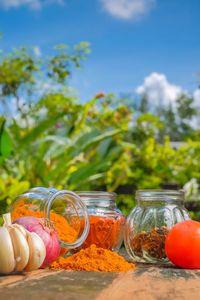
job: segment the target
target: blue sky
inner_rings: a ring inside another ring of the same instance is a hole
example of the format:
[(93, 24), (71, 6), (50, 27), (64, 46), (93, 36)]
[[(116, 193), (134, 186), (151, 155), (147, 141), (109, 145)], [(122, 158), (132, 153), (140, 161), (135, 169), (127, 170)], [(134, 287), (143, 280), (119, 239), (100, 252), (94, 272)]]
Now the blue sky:
[[(195, 0), (0, 0), (0, 31), (4, 33), (4, 37), (1, 41), (1, 47), (6, 51), (13, 47), (25, 45), (34, 45), (40, 47), (42, 55), (48, 54), (54, 44), (67, 43), (72, 45), (81, 41), (90, 41), (92, 52), (88, 60), (84, 62), (83, 68), (75, 73), (71, 81), (71, 85), (78, 88), (81, 99), (85, 100), (91, 98), (95, 93), (100, 91), (121, 93), (136, 92), (141, 93), (147, 91), (152, 92), (152, 87), (162, 89), (162, 97), (173, 97), (182, 90), (195, 91), (198, 85), (198, 79), (197, 74), (200, 70), (200, 0)], [(200, 92), (198, 96), (200, 102)], [(154, 100), (155, 92), (152, 97)]]

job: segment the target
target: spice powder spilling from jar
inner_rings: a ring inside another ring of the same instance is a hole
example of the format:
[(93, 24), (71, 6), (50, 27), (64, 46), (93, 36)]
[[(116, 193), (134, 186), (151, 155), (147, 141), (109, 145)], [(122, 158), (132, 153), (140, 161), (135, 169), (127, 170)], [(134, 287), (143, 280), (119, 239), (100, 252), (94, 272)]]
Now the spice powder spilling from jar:
[(83, 270), (87, 271), (106, 272), (126, 272), (135, 269), (135, 265), (126, 261), (123, 257), (112, 251), (105, 249), (96, 247), (95, 245), (91, 245), (89, 248), (83, 249), (79, 252), (71, 256), (66, 258), (62, 257), (58, 258), (58, 260), (52, 263), (51, 268), (54, 269), (76, 270), (80, 271)]
[(162, 259), (166, 258), (165, 249), (165, 243), (166, 237), (169, 231), (168, 227), (163, 226), (159, 228), (153, 228), (152, 230), (148, 231), (143, 231), (135, 235), (131, 241), (132, 249), (134, 252), (138, 257), (142, 257), (143, 255), (143, 251), (144, 251), (150, 256), (157, 259)]
[[(60, 240), (70, 243), (72, 243), (76, 240), (79, 233), (79, 228), (75, 228), (75, 226), (70, 226), (65, 218), (62, 216), (53, 212), (50, 213), (50, 218), (53, 223), (58, 234)], [(22, 202), (11, 212), (12, 220), (13, 221), (19, 218), (27, 216), (31, 216), (39, 218), (42, 218), (43, 216), (42, 212), (39, 211), (34, 209), (34, 205), (28, 204), (24, 204), (26, 203)]]

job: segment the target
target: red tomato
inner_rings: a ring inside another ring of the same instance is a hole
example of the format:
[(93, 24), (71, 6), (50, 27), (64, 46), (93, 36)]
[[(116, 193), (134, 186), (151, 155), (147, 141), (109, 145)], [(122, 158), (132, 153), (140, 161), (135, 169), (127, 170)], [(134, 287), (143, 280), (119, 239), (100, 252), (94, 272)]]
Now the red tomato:
[(200, 222), (195, 221), (191, 220), (188, 220), (178, 223), (172, 228), (167, 236), (165, 246), (165, 251), (167, 256), (171, 262), (180, 267), (188, 269), (200, 269)]

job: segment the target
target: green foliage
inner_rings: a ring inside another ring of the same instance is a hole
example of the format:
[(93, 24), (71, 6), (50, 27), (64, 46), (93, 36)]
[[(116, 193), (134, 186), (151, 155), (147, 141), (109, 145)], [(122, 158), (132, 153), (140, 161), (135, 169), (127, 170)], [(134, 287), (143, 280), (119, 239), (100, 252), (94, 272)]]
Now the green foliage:
[[(42, 59), (34, 56), (30, 49), (23, 49), (2, 57), (0, 64), (0, 87), (1, 111), (6, 111), (6, 118), (2, 116), (0, 120), (0, 213), (3, 213), (14, 198), (29, 188), (35, 186), (51, 186), (76, 190), (96, 190), (104, 188), (110, 191), (115, 191), (122, 185), (133, 184), (135, 188), (160, 188), (165, 182), (175, 182), (182, 186), (193, 177), (200, 183), (200, 153), (199, 130), (186, 129), (189, 119), (197, 113), (193, 108), (193, 100), (186, 98), (177, 99), (177, 108), (179, 119), (178, 124), (171, 107), (160, 110), (160, 114), (155, 115), (148, 113), (148, 102), (145, 97), (138, 111), (131, 109), (127, 105), (125, 101), (117, 101), (112, 94), (108, 95), (99, 94), (85, 104), (79, 102), (68, 87), (68, 80), (72, 73), (73, 67), (79, 68), (81, 61), (89, 54), (88, 44), (82, 43), (70, 50), (66, 45), (60, 45), (56, 47), (56, 54), (46, 59)], [(120, 196), (118, 200), (119, 205), (126, 215), (135, 204), (133, 196)], [(179, 149), (172, 148), (170, 141), (173, 132), (177, 138), (181, 135), (186, 140)], [(47, 89), (38, 91), (38, 82), (43, 84), (45, 82), (49, 84)], [(9, 113), (9, 107), (12, 111), (12, 104), (16, 103), (16, 110)]]
[(139, 106), (139, 111), (142, 113), (147, 113), (149, 110), (149, 106), (148, 99), (146, 95), (145, 95), (141, 98)]
[(5, 127), (5, 119), (6, 118), (2, 117), (0, 119), (0, 164), (2, 164), (7, 157), (11, 154), (12, 150), (12, 142), (7, 130)]
[(175, 141), (182, 141), (188, 139), (191, 135), (195, 133), (195, 131), (192, 127), (190, 122), (192, 118), (196, 116), (200, 113), (197, 108), (194, 107), (194, 99), (188, 96), (184, 95), (183, 95), (178, 98), (177, 99), (175, 103), (175, 107), (172, 107), (172, 104), (167, 107), (163, 107), (157, 111), (158, 115), (161, 119), (162, 120), (164, 125), (161, 134), (160, 138), (162, 139), (162, 136), (169, 135), (172, 140)]
[[(170, 137), (174, 141), (182, 141), (186, 140), (193, 135), (196, 136), (196, 131), (191, 125), (191, 120), (195, 117), (200, 116), (200, 111), (194, 104), (194, 99), (190, 96), (183, 94), (174, 101), (173, 106), (171, 102), (167, 105), (160, 105), (156, 107), (152, 107), (149, 102), (147, 95), (143, 95), (139, 102), (139, 104), (134, 106), (136, 110), (139, 114), (147, 114), (150, 110), (153, 115), (157, 116), (160, 121), (162, 121), (162, 129), (160, 126), (159, 133), (158, 137), (161, 142), (166, 135)], [(134, 100), (130, 102), (130, 98), (129, 101), (126, 101), (127, 105), (132, 107)]]

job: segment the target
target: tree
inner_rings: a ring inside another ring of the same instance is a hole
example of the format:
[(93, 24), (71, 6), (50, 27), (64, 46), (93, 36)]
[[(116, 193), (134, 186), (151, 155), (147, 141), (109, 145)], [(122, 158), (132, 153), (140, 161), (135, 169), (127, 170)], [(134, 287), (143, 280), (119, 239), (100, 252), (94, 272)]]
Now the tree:
[(149, 104), (148, 100), (147, 95), (143, 95), (140, 101), (139, 107), (138, 110), (142, 113), (148, 113), (149, 109)]
[[(87, 57), (89, 50), (88, 43), (84, 43), (82, 42), (71, 49), (65, 45), (56, 46), (54, 50), (55, 54), (48, 58), (44, 58), (42, 59), (36, 56), (32, 48), (26, 48), (16, 49), (7, 54), (1, 55), (0, 66), (0, 107), (4, 114), (10, 117), (15, 113), (21, 114), (19, 116), (27, 121), (26, 114), (26, 110), (32, 106), (46, 92), (57, 92), (59, 91), (65, 94), (70, 92), (66, 87), (68, 86), (68, 80), (72, 73), (73, 68), (79, 68), (82, 60)], [(14, 112), (13, 110), (13, 106), (17, 106)]]
[(179, 135), (179, 130), (177, 122), (176, 115), (172, 106), (171, 103), (167, 106), (159, 107), (159, 111), (157, 108), (157, 114), (163, 123), (163, 127), (161, 129), (159, 133), (159, 138), (162, 142), (166, 135), (170, 137), (173, 141), (179, 140), (180, 136)]

